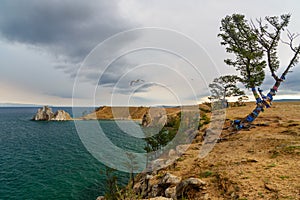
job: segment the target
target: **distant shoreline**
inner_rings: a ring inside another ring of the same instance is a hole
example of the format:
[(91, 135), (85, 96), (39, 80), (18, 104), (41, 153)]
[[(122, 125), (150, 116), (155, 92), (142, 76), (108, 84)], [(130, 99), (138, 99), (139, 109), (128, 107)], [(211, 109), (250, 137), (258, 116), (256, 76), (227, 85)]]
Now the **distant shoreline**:
[[(11, 104), (7, 103), (1, 104), (0, 102), (0, 108), (34, 108), (41, 107), (44, 105), (26, 104)], [(104, 107), (102, 106), (75, 106), (69, 105), (63, 106), (65, 105), (59, 106), (49, 105), (49, 107), (58, 108), (95, 108)], [(274, 99), (273, 102), (300, 102), (300, 99)], [(163, 106), (155, 106), (153, 107), (158, 107), (171, 108), (180, 107), (180, 105), (174, 105), (170, 106), (166, 105), (161, 105)], [(131, 105), (129, 106), (113, 106), (116, 107), (142, 107), (139, 105), (133, 106)], [(255, 101), (246, 101), (250, 103), (253, 102), (255, 103)], [(141, 106), (144, 107), (152, 107), (150, 106)], [(203, 102), (204, 103), (199, 103), (201, 104), (205, 103)], [(230, 100), (229, 102), (231, 102)], [(234, 102), (233, 100), (232, 102)]]

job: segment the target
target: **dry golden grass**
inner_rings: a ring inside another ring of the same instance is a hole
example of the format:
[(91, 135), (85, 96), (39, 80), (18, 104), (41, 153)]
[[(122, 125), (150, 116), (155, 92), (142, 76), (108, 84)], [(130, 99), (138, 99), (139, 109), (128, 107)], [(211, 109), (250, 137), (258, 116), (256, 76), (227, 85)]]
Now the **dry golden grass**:
[[(125, 119), (141, 120), (145, 113), (151, 109), (148, 107), (113, 107), (105, 106), (99, 108), (94, 112), (83, 117), (85, 119), (89, 119), (87, 120), (94, 119), (104, 120), (117, 119), (122, 119), (127, 120)], [(176, 108), (151, 108), (152, 109), (158, 109), (167, 114), (168, 115), (180, 112), (180, 108), (178, 107), (174, 107)]]
[[(229, 137), (228, 140), (217, 143), (213, 150), (203, 159), (198, 158), (199, 151), (203, 143), (199, 142), (193, 143), (188, 150), (173, 166), (166, 170), (175, 175), (182, 176), (183, 178), (194, 177), (200, 178), (208, 183), (207, 189), (196, 195), (197, 199), (201, 199), (205, 192), (210, 199), (296, 199), (300, 199), (300, 102), (275, 103), (271, 108), (265, 110), (254, 122), (254, 127), (247, 131), (243, 130), (236, 134)], [(247, 103), (247, 106), (241, 107), (228, 108), (226, 115), (227, 119), (232, 119), (244, 117), (255, 107), (255, 103)], [(201, 141), (201, 136), (195, 140)]]

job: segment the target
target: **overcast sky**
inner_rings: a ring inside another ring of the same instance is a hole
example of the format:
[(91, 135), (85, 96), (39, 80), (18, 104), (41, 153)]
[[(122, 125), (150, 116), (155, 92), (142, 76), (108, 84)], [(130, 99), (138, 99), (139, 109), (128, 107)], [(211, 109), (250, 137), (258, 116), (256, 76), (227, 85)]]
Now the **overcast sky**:
[[(199, 101), (209, 94), (207, 86), (211, 80), (221, 74), (235, 73), (234, 69), (225, 65), (222, 61), (228, 56), (217, 37), (221, 20), (224, 16), (236, 13), (245, 14), (248, 19), (277, 15), (288, 13), (292, 14), (289, 30), (293, 32), (300, 32), (300, 4), (298, 0), (267, 0), (263, 1), (255, 0), (248, 1), (232, 0), (192, 0), (188, 1), (170, 0), (163, 1), (155, 0), (150, 1), (144, 0), (92, 0), (88, 1), (74, 0), (54, 0), (50, 1), (30, 0), (1, 0), (0, 5), (0, 103), (19, 103), (61, 105), (72, 105), (72, 96), (76, 105), (126, 105), (191, 104)], [(276, 98), (300, 98), (300, 65), (298, 64), (288, 76)], [(290, 57), (287, 48), (280, 48), (281, 66), (287, 65)], [(269, 89), (273, 81), (267, 77), (263, 86), (265, 90)]]

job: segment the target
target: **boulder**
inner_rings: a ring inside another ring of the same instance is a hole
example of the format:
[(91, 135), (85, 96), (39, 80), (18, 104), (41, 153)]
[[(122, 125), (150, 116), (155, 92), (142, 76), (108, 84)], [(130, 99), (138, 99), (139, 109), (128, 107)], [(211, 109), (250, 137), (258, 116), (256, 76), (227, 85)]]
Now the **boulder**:
[(180, 145), (176, 146), (176, 152), (178, 156), (179, 156), (185, 153), (189, 147), (191, 145), (187, 144), (183, 144), (185, 145)]
[(166, 166), (165, 163), (165, 159), (160, 159), (162, 158), (151, 161), (150, 166), (152, 170), (153, 171), (159, 169), (160, 169)]
[(178, 156), (177, 152), (173, 149), (170, 149), (168, 155), (169, 157), (173, 158)]
[(169, 173), (166, 173), (163, 177), (161, 181), (161, 184), (176, 185), (180, 183), (181, 181), (181, 177), (176, 176)]
[(138, 194), (144, 197), (147, 196), (148, 196), (148, 194), (152, 189), (153, 185), (157, 184), (153, 181), (151, 180), (155, 177), (153, 175), (147, 174), (142, 174), (136, 181), (138, 182), (134, 185), (133, 190), (135, 194)]
[(148, 193), (148, 197), (152, 198), (154, 197), (161, 196), (164, 192), (162, 188), (158, 186), (160, 185), (156, 184), (152, 186), (151, 191)]
[(200, 190), (205, 188), (203, 187), (207, 184), (205, 182), (200, 179), (196, 178), (189, 178), (185, 180), (180, 182), (176, 187), (176, 193), (177, 199), (179, 196), (179, 198), (185, 195), (191, 191), (193, 190), (197, 191), (201, 191)]
[(169, 198), (176, 199), (176, 186), (172, 186), (174, 187), (170, 187), (165, 190), (165, 196)]

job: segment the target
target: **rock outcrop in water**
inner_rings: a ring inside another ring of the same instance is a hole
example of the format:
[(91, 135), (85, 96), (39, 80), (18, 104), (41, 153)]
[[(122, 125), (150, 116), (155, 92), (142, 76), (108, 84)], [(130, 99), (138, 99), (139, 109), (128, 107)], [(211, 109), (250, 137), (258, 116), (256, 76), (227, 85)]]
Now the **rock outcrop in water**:
[(51, 120), (59, 121), (72, 120), (71, 116), (70, 115), (70, 114), (63, 110), (58, 110), (54, 115), (54, 116)]
[(63, 110), (58, 110), (57, 112), (53, 113), (52, 109), (47, 106), (43, 106), (43, 108), (39, 108), (37, 112), (33, 118), (34, 121), (61, 121), (72, 120), (70, 114)]
[(47, 106), (42, 107), (44, 108), (39, 108), (36, 114), (33, 118), (33, 120), (38, 121), (49, 121), (53, 118), (54, 114), (53, 115), (52, 109)]

